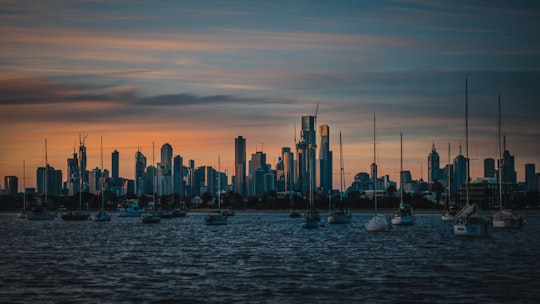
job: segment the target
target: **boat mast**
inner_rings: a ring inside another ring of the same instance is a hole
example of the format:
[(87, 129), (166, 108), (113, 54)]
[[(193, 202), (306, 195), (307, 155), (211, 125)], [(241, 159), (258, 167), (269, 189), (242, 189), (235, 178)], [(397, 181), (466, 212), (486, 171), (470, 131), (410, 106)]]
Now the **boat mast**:
[(47, 139), (45, 139), (45, 164), (46, 164), (44, 172), (44, 189), (45, 199), (45, 203), (46, 205), (48, 200), (47, 197), (47, 190), (48, 186), (47, 183), (48, 167), (49, 167), (48, 163), (47, 146)]
[(402, 134), (400, 131), (400, 208), (403, 204), (403, 177), (402, 179), (403, 173), (403, 153), (402, 138)]
[(501, 141), (501, 96), (499, 92), (498, 97), (498, 138), (499, 160), (498, 164), (499, 190), (499, 196), (500, 210), (504, 209), (503, 208), (503, 204), (502, 185), (502, 179), (503, 159)]
[(345, 182), (344, 179), (344, 163), (343, 158), (342, 143), (342, 139), (341, 130), (339, 135), (340, 145), (340, 199), (343, 200), (343, 194)]
[(101, 207), (103, 210), (104, 206), (104, 194), (103, 192), (104, 176), (103, 153), (103, 144), (102, 135), (100, 138), (101, 157), (101, 181), (100, 185), (101, 197)]
[(448, 209), (450, 205), (450, 200), (451, 192), (450, 187), (451, 183), (450, 178), (451, 180), (451, 168), (450, 163), (451, 145), (449, 141), (448, 146), (448, 158), (447, 177), (447, 186), (446, 193), (447, 191), (445, 203), (445, 208)]
[(375, 210), (375, 214), (377, 214), (377, 175), (376, 154), (376, 121), (375, 114), (374, 112), (373, 119), (373, 162), (372, 166), (373, 184), (374, 196)]
[(469, 191), (470, 173), (470, 169), (468, 149), (468, 79), (466, 76), (465, 83), (465, 98), (466, 103), (465, 106), (465, 114), (466, 136), (466, 177), (467, 175), (466, 184), (466, 204), (469, 205)]
[(154, 168), (153, 177), (153, 181), (152, 185), (153, 189), (152, 195), (153, 201), (153, 206), (152, 208), (154, 212), (155, 210), (155, 203), (156, 205), (155, 198), (155, 184), (157, 183), (157, 179), (156, 174), (157, 169), (154, 164), (155, 161), (154, 156), (154, 152), (155, 148), (154, 145), (154, 141), (152, 144), (152, 165)]
[(26, 187), (25, 182), (26, 178), (25, 177), (25, 160), (23, 160), (23, 211), (26, 211)]

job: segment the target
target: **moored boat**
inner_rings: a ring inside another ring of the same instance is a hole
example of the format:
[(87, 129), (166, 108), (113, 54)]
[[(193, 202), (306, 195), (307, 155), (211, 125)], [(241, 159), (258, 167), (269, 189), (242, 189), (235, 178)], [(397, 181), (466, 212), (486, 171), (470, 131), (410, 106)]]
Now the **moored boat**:
[(140, 207), (140, 206), (137, 199), (128, 199), (119, 205), (117, 209), (117, 217), (140, 217), (143, 212), (144, 214), (144, 209)]

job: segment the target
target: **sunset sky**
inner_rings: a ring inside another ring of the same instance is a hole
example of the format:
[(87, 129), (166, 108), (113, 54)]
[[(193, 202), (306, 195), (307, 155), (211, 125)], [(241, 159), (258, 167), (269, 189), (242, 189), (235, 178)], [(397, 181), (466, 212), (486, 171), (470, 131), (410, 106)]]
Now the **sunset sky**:
[(483, 158), (498, 158), (497, 119), (497, 96), (500, 91), (502, 100), (502, 131), (506, 137), (507, 148), (515, 156), (518, 180), (524, 181), (524, 163), (535, 163), (540, 170), (540, 2), (535, 1), (193, 1), (0, 1), (0, 177), (17, 175), (22, 190), (23, 159), (26, 163), (26, 187), (35, 187), (36, 167), (45, 165), (44, 140), (48, 140), (48, 162), (66, 177), (67, 161), (77, 147), (80, 133), (87, 133), (88, 168), (100, 167), (100, 137), (103, 137), (104, 166), (110, 170), (112, 150), (120, 151), (120, 176), (134, 178), (134, 156), (139, 145), (151, 165), (153, 141), (157, 163), (161, 145), (167, 142), (173, 146), (173, 155), (195, 160), (195, 166), (216, 166), (220, 154), (222, 171), (233, 174), (234, 138), (240, 135), (246, 138), (248, 158), (262, 148), (273, 168), (283, 146), (294, 147), (294, 137), (299, 138), (301, 116), (314, 114), (318, 102), (317, 124), (330, 125), (331, 148), (334, 152), (335, 188), (339, 186), (339, 134), (341, 130), (347, 186), (358, 171), (368, 172), (373, 158), (373, 113), (377, 113), (378, 171), (398, 181), (400, 131), (404, 141), (404, 169), (411, 170), (414, 179), (427, 178), (427, 157), (434, 142), (441, 157), (441, 166), (447, 162), (449, 142), (452, 160), (458, 153), (459, 142), (465, 145), (465, 77), (469, 79), (470, 151), (472, 178), (483, 175)]

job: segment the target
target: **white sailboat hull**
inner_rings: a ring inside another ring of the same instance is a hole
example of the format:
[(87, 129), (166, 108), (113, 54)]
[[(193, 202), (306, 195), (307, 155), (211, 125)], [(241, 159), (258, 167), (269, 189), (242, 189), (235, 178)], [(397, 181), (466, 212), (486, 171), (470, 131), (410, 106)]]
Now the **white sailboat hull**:
[(505, 210), (501, 210), (494, 215), (492, 219), (492, 224), (493, 228), (522, 229), (525, 222), (525, 217), (512, 211)]
[(375, 215), (364, 225), (365, 229), (370, 232), (386, 232), (390, 231), (391, 225), (389, 221), (385, 216), (379, 215)]
[(332, 210), (329, 215), (327, 220), (329, 224), (346, 224), (351, 223), (352, 218), (352, 214), (347, 210), (343, 209), (335, 209), (337, 210)]
[(488, 224), (486, 223), (479, 223), (477, 224), (456, 224), (453, 226), (454, 230), (454, 234), (458, 236), (482, 237), (484, 237), (488, 236)]

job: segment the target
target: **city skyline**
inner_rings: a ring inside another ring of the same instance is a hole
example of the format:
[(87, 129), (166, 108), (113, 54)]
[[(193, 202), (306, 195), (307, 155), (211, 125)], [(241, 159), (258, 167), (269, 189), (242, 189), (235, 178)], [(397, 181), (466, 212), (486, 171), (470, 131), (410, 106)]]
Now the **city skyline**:
[[(111, 169), (111, 151), (119, 151), (119, 176), (134, 179), (135, 155), (139, 148), (150, 160), (153, 142), (160, 146), (168, 142), (185, 161), (193, 159), (197, 166), (217, 166), (217, 156), (221, 155), (221, 171), (234, 172), (234, 139), (242, 135), (246, 140), (246, 154), (250, 155), (263, 148), (274, 170), (282, 147), (290, 147), (295, 154), (294, 138), (299, 138), (300, 117), (314, 114), (319, 103), (316, 130), (323, 124), (330, 127), (330, 150), (339, 153), (339, 131), (343, 137), (343, 151), (347, 185), (357, 172), (368, 172), (372, 159), (372, 115), (377, 114), (378, 167), (380, 174), (388, 174), (393, 181), (399, 178), (399, 134), (403, 133), (403, 169), (411, 171), (414, 179), (427, 179), (427, 157), (434, 142), (439, 153), (441, 167), (447, 163), (447, 145), (451, 143), (451, 159), (457, 155), (460, 142), (464, 145), (465, 77), (469, 78), (469, 155), (471, 159), (471, 178), (483, 176), (483, 159), (498, 159), (497, 134), (497, 99), (500, 91), (502, 103), (502, 132), (506, 137), (507, 149), (515, 156), (518, 181), (525, 180), (525, 163), (540, 164), (540, 105), (537, 101), (540, 64), (540, 4), (533, 1), (480, 3), (433, 1), (382, 1), (365, 3), (310, 1), (291, 1), (252, 4), (240, 1), (161, 2), (143, 3), (48, 3), (28, 1), (3, 3), (0, 49), (0, 176), (23, 176), (22, 161), (26, 160), (26, 186), (35, 186), (35, 168), (44, 166), (44, 139), (48, 140), (48, 163), (67, 177), (67, 160), (78, 147), (78, 134), (87, 134), (87, 170), (100, 167), (100, 136), (103, 140), (105, 167)], [(339, 184), (339, 159), (333, 156), (334, 188)]]

